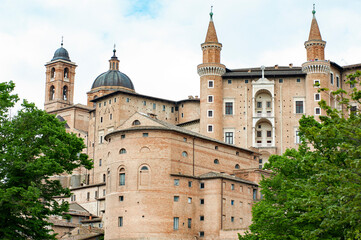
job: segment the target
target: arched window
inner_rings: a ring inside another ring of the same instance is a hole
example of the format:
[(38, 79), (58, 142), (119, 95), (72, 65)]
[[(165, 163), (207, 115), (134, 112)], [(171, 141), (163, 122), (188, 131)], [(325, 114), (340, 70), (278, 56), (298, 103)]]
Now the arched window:
[(63, 88), (63, 100), (68, 100), (68, 88), (69, 87), (65, 86)]
[(186, 151), (183, 151), (182, 154), (183, 157), (187, 157), (188, 155)]
[[(93, 107), (96, 107), (96, 102), (93, 102)], [(93, 98), (93, 100), (97, 98), (97, 96), (96, 94)]]
[(49, 94), (49, 98), (50, 100), (54, 100), (55, 98), (55, 88), (56, 87), (52, 86), (50, 88)]
[(215, 159), (214, 162), (214, 164), (219, 164), (219, 160), (217, 159)]
[(51, 78), (53, 79), (55, 76), (55, 70), (54, 66), (51, 70)]
[(69, 76), (69, 70), (70, 69), (66, 68), (64, 70), (64, 78), (68, 78)]
[(122, 148), (121, 150), (120, 148), (119, 154), (123, 154), (127, 153), (126, 149)]
[(150, 182), (150, 174), (149, 167), (147, 166), (143, 166), (140, 168), (139, 175), (139, 182), (140, 186), (148, 186)]
[(120, 186), (124, 186), (125, 184), (125, 169), (123, 168), (121, 168), (119, 172), (119, 184)]
[(235, 169), (240, 169), (240, 165), (238, 164), (236, 164), (235, 167)]
[(132, 125), (136, 126), (134, 125), (140, 125), (141, 124), (139, 120), (134, 120), (136, 121), (133, 121)]

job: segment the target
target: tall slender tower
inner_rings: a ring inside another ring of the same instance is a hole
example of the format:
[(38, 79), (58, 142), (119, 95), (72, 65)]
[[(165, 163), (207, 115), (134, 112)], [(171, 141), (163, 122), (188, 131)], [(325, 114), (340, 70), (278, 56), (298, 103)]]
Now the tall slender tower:
[(49, 112), (73, 105), (74, 84), (75, 72), (77, 65), (70, 60), (68, 52), (63, 46), (63, 40), (61, 43), (61, 47), (55, 51), (54, 55), (51, 61), (45, 64), (46, 68), (46, 77), (45, 98), (44, 109)]
[(200, 79), (200, 133), (218, 140), (223, 141), (223, 86), (222, 75), (225, 73), (226, 69), (224, 65), (220, 63), (222, 44), (218, 42), (217, 36), (213, 20), (213, 13), (211, 10), (210, 15), (210, 19), (207, 33), (205, 41), (201, 46), (203, 53), (203, 63), (197, 66)]
[[(318, 83), (323, 87), (328, 87), (328, 82), (330, 71), (330, 62), (325, 59), (325, 55), (324, 50), (326, 45), (326, 41), (322, 40), (320, 31), (315, 15), (315, 6), (314, 4), (312, 13), (313, 15), (308, 41), (305, 42), (305, 46), (307, 53), (307, 62), (302, 64), (302, 71), (306, 73), (306, 82), (305, 80), (306, 88), (306, 115), (316, 115), (321, 114), (321, 109), (320, 109), (317, 101), (315, 101), (315, 94), (317, 94), (318, 87), (313, 86)], [(321, 93), (321, 98), (327, 99), (326, 93)]]

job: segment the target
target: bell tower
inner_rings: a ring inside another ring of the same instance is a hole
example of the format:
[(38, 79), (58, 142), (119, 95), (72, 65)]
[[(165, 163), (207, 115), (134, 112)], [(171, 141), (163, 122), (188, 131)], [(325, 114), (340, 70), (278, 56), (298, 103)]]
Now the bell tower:
[[(302, 71), (306, 73), (306, 82), (305, 80), (306, 88), (306, 115), (316, 115), (323, 114), (322, 110), (319, 107), (318, 102), (314, 100), (315, 98), (315, 94), (318, 93), (318, 87), (314, 85), (319, 83), (321, 87), (328, 87), (329, 81), (330, 70), (331, 66), (329, 61), (325, 60), (325, 51), (326, 41), (322, 40), (320, 30), (317, 22), (316, 17), (315, 5), (313, 5), (313, 9), (312, 13), (313, 15), (310, 29), (309, 38), (305, 43), (305, 47), (307, 52), (307, 62), (302, 64)], [(321, 99), (329, 99), (325, 92), (321, 92)]]
[(60, 48), (56, 50), (53, 57), (51, 61), (45, 64), (46, 70), (46, 76), (45, 97), (44, 110), (48, 112), (54, 111), (59, 109), (73, 105), (74, 83), (76, 64), (70, 60), (68, 52), (63, 46), (63, 39)]
[(203, 63), (197, 67), (200, 78), (200, 133), (223, 142), (223, 84), (222, 75), (225, 73), (226, 69), (224, 65), (220, 63), (222, 44), (218, 42), (217, 36), (213, 20), (213, 13), (211, 9), (210, 15), (210, 19), (207, 33), (205, 41), (201, 46), (203, 53)]

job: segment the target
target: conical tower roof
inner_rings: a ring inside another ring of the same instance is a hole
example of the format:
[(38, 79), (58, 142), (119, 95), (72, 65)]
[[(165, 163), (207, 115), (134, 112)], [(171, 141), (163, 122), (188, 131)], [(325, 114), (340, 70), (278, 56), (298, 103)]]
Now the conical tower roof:
[(319, 28), (315, 15), (316, 11), (314, 10), (312, 11), (313, 15), (313, 18), (311, 24), (310, 32), (309, 35), (309, 39), (307, 40), (322, 40), (321, 34)]
[(210, 15), (210, 20), (208, 28), (206, 37), (205, 42), (205, 43), (210, 42), (214, 42), (218, 43), (218, 39), (217, 36), (216, 31), (213, 20), (213, 12), (211, 12)]

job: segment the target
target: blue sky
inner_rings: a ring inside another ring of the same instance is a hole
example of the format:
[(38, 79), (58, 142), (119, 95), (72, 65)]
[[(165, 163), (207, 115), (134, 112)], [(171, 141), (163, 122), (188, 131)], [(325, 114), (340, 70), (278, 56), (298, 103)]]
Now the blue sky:
[(108, 60), (112, 56), (113, 44), (117, 45), (117, 54), (120, 61), (120, 70), (130, 77), (138, 93), (175, 100), (185, 99), (189, 95), (199, 95), (199, 78), (196, 71), (197, 66), (202, 60), (200, 44), (204, 41), (209, 19), (210, 6), (213, 5), (214, 20), (219, 40), (223, 45), (221, 62), (229, 68), (238, 68), (292, 64), (300, 66), (306, 59), (306, 53), (303, 42), (307, 40), (312, 16), (312, 5), (316, 2), (316, 15), (323, 39), (327, 41), (325, 57), (342, 65), (361, 63), (361, 13), (361, 1), (357, 0), (340, 1), (332, 0), (309, 1), (269, 0), (117, 0), (0, 0), (0, 51), (1, 81), (14, 80), (17, 85), (16, 90), (22, 98), (26, 98), (42, 108), (44, 101), (45, 69), (44, 64), (50, 61), (56, 49), (60, 46), (61, 36), (64, 36), (64, 47), (69, 51), (70, 57), (77, 65), (75, 88), (75, 103), (86, 103), (86, 93), (98, 75), (108, 70)]

